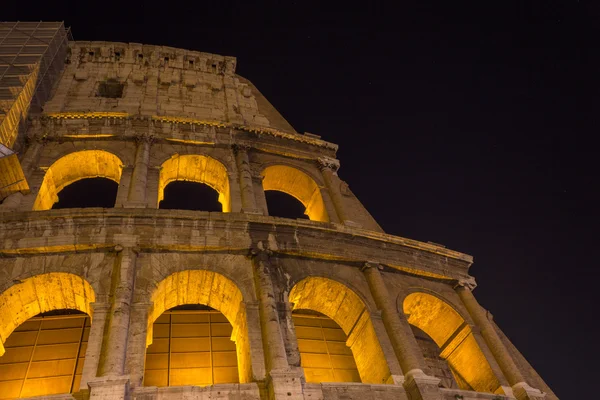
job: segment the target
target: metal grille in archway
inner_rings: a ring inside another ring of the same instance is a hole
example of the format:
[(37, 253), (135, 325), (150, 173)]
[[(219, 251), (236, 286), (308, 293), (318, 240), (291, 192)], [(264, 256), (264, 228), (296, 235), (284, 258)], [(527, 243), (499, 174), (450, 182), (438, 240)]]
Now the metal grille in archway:
[(8, 338), (5, 344), (6, 353), (0, 357), (0, 399), (7, 399), (25, 398), (35, 396), (70, 393), (79, 391), (79, 387), (90, 326), (90, 318), (84, 313), (73, 315), (40, 316), (31, 318), (19, 326)]
[(324, 382), (362, 382), (351, 350), (346, 344), (347, 336), (337, 323), (328, 317), (317, 313), (306, 314), (307, 310), (301, 310), (305, 313), (294, 312), (293, 317), (301, 358), (301, 364), (304, 370), (307, 382), (319, 383)]
[(171, 386), (194, 385), (203, 386), (222, 383), (238, 383), (239, 380), (235, 342), (231, 341), (232, 326), (221, 312), (216, 311), (200, 310), (176, 310), (164, 312), (153, 324), (153, 343), (147, 348), (144, 381), (144, 386)]

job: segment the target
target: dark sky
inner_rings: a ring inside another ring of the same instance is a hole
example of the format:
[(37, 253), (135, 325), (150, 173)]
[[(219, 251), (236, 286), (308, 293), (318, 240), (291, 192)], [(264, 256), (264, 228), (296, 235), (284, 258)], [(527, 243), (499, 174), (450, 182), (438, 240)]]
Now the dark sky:
[(596, 150), (591, 133), (599, 103), (599, 9), (575, 1), (518, 1), (440, 2), (404, 1), (394, 7), (362, 2), (351, 8), (350, 1), (333, 6), (299, 1), (265, 3), (243, 2), (168, 2), (156, 7), (149, 2), (94, 3), (48, 2), (44, 7), (23, 3), (23, 11), (2, 13), (5, 20), (63, 20), (72, 28), (75, 39), (133, 42), (172, 46), (238, 57), (238, 73), (252, 81), (299, 132), (309, 131), (340, 145), (341, 176), (387, 232), (424, 241), (432, 241), (475, 256), (472, 272), (480, 287), (474, 292), (482, 305), (492, 311), (498, 323), (561, 399), (597, 398), (598, 350), (598, 260), (592, 256), (598, 213)]

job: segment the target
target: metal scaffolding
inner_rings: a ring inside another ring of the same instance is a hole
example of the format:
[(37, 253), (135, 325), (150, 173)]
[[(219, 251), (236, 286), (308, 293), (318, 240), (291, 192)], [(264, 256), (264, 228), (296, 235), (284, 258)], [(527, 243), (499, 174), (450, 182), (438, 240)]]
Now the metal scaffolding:
[[(0, 158), (0, 200), (15, 192), (28, 190), (28, 186), (14, 151), (22, 149), (29, 113), (40, 113), (44, 103), (50, 96), (53, 87), (63, 69), (68, 47), (68, 41), (72, 39), (69, 29), (66, 29), (63, 22), (0, 22), (0, 144), (5, 150)], [(11, 149), (11, 155), (4, 154)]]

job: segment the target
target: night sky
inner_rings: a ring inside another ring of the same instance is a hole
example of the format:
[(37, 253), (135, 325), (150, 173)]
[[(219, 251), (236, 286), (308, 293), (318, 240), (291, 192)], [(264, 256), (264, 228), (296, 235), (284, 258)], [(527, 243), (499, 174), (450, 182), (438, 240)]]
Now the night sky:
[(598, 178), (592, 125), (597, 126), (599, 83), (599, 9), (574, 1), (439, 2), (405, 1), (394, 7), (363, 2), (352, 8), (349, 2), (335, 7), (301, 1), (260, 4), (198, 1), (127, 5), (102, 2), (86, 9), (86, 2), (47, 2), (45, 6), (11, 2), (24, 9), (12, 12), (2, 5), (2, 20), (64, 20), (77, 40), (121, 41), (171, 46), (238, 57), (238, 73), (252, 81), (298, 132), (308, 131), (340, 145), (341, 176), (387, 233), (424, 241), (432, 241), (476, 257), (471, 272), (480, 284), (475, 293), (481, 304), (492, 312), (502, 329), (561, 399), (597, 398), (598, 350), (598, 261), (592, 254), (597, 233)]

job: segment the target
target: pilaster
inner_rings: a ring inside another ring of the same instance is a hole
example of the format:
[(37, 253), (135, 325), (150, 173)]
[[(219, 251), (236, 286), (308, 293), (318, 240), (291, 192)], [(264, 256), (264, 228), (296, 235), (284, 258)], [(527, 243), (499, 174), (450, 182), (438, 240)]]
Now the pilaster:
[(236, 144), (233, 147), (238, 173), (238, 177), (242, 207), (242, 212), (251, 213), (262, 213), (257, 209), (256, 200), (254, 192), (254, 187), (248, 154), (249, 146)]
[(104, 347), (104, 355), (100, 369), (100, 376), (104, 377), (109, 376), (122, 376), (124, 372), (130, 321), (131, 307), (133, 296), (137, 250), (132, 247), (125, 247), (117, 244), (115, 251), (119, 254), (116, 258), (113, 276), (114, 291), (113, 296), (113, 301), (111, 305), (108, 333)]
[(472, 319), (480, 330), (482, 336), (498, 364), (512, 388), (515, 397), (519, 400), (536, 400), (545, 398), (545, 395), (537, 389), (533, 388), (526, 382), (524, 377), (508, 351), (502, 342), (491, 323), (487, 318), (483, 309), (472, 294), (472, 290), (475, 286), (474, 281), (460, 281), (455, 287), (455, 289)]
[(426, 365), (418, 344), (411, 331), (407, 320), (397, 313), (380, 271), (381, 267), (378, 263), (366, 262), (363, 267), (363, 271), (376, 304), (381, 311), (383, 323), (390, 338), (395, 352), (405, 377), (404, 386), (411, 399), (420, 400), (434, 400), (441, 399), (441, 394), (438, 387), (440, 379), (426, 375), (423, 371)]
[(325, 185), (328, 191), (337, 216), (340, 223), (345, 224), (348, 222), (352, 225), (354, 224), (351, 220), (344, 205), (344, 202), (339, 188), (340, 186), (339, 179), (337, 175), (337, 171), (340, 165), (338, 160), (328, 157), (320, 157), (317, 161), (322, 174)]
[(101, 358), (102, 344), (107, 317), (110, 310), (110, 303), (100, 303), (96, 302), (91, 304), (92, 312), (91, 319), (91, 323), (86, 352), (85, 353), (85, 360), (82, 371), (82, 375), (80, 383), (80, 390), (88, 389), (88, 383), (97, 377), (99, 363)]
[(145, 208), (147, 205), (147, 182), (149, 161), (151, 145), (154, 140), (154, 136), (150, 135), (140, 135), (136, 137), (137, 146), (136, 150), (135, 163), (133, 170), (129, 187), (127, 202), (125, 207)]
[(263, 250), (254, 250), (251, 255), (258, 297), (259, 311), (263, 340), (263, 346), (267, 371), (266, 383), (269, 399), (275, 399), (284, 398), (292, 400), (302, 400), (304, 397), (302, 393), (302, 374), (300, 368), (290, 368), (287, 359), (286, 351), (281, 329), (271, 276), (270, 252)]

